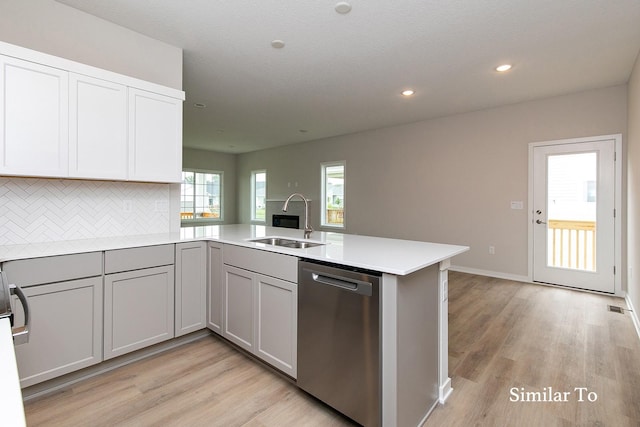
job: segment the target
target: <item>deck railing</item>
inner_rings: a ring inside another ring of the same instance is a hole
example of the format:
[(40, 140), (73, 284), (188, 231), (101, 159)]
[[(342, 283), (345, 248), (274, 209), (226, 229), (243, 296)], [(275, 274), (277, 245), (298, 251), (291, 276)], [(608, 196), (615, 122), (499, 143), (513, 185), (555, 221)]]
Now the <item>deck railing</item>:
[(327, 208), (326, 213), (326, 220), (328, 224), (343, 224), (344, 222), (344, 211), (343, 209), (333, 208)]
[(549, 219), (548, 222), (549, 266), (584, 270), (595, 271), (596, 267), (596, 221), (557, 220)]

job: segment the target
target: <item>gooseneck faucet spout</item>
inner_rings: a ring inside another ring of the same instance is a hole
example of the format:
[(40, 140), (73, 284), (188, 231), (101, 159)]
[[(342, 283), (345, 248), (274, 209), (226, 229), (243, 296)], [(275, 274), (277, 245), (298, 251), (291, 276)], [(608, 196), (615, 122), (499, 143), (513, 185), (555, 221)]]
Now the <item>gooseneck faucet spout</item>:
[(304, 238), (306, 239), (310, 238), (311, 233), (314, 231), (310, 224), (309, 211), (308, 201), (305, 196), (299, 193), (293, 193), (286, 200), (282, 209), (284, 213), (287, 211), (289, 202), (296, 196), (300, 197), (304, 201), (305, 207), (305, 217)]

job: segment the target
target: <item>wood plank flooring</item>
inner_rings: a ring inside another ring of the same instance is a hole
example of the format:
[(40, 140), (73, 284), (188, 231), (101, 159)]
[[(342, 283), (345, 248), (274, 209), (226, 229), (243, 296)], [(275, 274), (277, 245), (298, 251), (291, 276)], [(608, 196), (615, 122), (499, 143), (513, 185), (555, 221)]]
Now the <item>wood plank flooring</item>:
[[(596, 294), (450, 272), (449, 284), (449, 368), (454, 391), (447, 403), (436, 408), (424, 425), (430, 426), (640, 426), (640, 342), (629, 314), (618, 314), (607, 311), (608, 304), (626, 307), (623, 299)], [(523, 392), (547, 392), (547, 397), (558, 391), (566, 401), (546, 402), (524, 401), (519, 393)], [(590, 392), (597, 393), (597, 400), (590, 402), (588, 398)], [(514, 386), (519, 397), (517, 402), (510, 392)], [(579, 401), (581, 392), (575, 388), (582, 388), (583, 402)]]
[[(640, 343), (629, 315), (607, 312), (607, 304), (624, 306), (623, 300), (606, 296), (451, 272), (449, 280), (449, 365), (454, 391), (445, 405), (438, 406), (424, 426), (640, 426)], [(352, 426), (351, 422), (297, 389), (294, 385), (239, 352), (222, 340), (212, 336), (85, 381), (46, 397), (26, 403), (25, 408), (28, 426), (245, 426), (250, 427), (283, 426)], [(527, 392), (571, 392), (566, 402), (512, 402), (510, 389)], [(579, 402), (576, 387), (585, 387), (584, 402)], [(587, 392), (597, 393), (597, 400), (589, 402)]]

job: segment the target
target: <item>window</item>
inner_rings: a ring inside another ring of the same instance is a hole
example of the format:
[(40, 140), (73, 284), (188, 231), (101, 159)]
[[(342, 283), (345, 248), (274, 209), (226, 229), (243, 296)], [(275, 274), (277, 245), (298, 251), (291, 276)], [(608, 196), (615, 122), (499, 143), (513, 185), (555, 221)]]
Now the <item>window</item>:
[(252, 171), (252, 184), (251, 219), (254, 221), (266, 222), (266, 171), (262, 170), (261, 171)]
[(204, 173), (192, 171), (183, 171), (182, 175), (181, 196), (181, 220), (222, 220), (222, 172), (208, 172)]
[(322, 200), (321, 225), (326, 226), (344, 228), (345, 192), (345, 161), (340, 162), (324, 163), (321, 165), (322, 173)]

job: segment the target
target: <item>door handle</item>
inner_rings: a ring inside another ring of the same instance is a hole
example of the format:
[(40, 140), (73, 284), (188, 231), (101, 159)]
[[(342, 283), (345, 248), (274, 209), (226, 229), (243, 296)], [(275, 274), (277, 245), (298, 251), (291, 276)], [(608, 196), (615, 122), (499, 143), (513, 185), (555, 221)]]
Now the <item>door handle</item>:
[(546, 222), (542, 221), (539, 219), (537, 219), (536, 222), (536, 224), (547, 224)]

